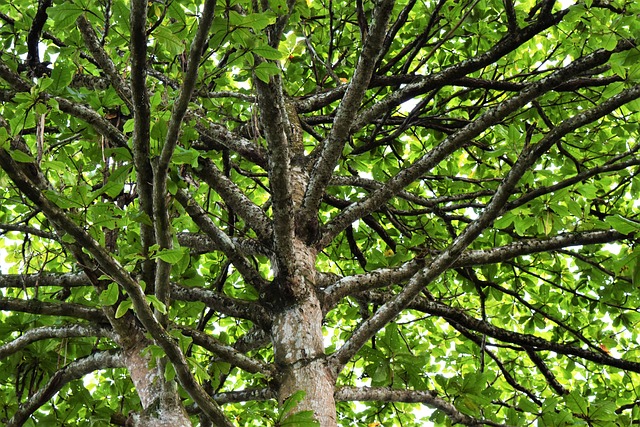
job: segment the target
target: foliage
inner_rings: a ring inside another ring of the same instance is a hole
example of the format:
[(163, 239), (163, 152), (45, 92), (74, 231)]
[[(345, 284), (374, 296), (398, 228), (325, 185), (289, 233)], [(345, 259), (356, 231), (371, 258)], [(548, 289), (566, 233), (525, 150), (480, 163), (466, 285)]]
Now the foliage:
[[(337, 375), (335, 393), (339, 425), (453, 425), (626, 426), (640, 421), (640, 353), (637, 344), (640, 318), (639, 179), (640, 50), (639, 3), (629, 0), (580, 0), (574, 3), (549, 0), (398, 1), (277, 0), (193, 1), (0, 1), (0, 253), (5, 254), (0, 277), (0, 421), (9, 425), (126, 425), (128, 414), (148, 409), (141, 385), (132, 380), (132, 347), (141, 342), (150, 371), (160, 369), (167, 383), (180, 384), (178, 395), (193, 424), (220, 423), (220, 413), (234, 425), (332, 425), (322, 418), (314, 422), (304, 392), (286, 395), (282, 373), (298, 364), (282, 365), (274, 350), (283, 342), (272, 322), (279, 315), (314, 300), (321, 306), (324, 347), (316, 358)], [(300, 274), (300, 264), (311, 254), (314, 273)]]

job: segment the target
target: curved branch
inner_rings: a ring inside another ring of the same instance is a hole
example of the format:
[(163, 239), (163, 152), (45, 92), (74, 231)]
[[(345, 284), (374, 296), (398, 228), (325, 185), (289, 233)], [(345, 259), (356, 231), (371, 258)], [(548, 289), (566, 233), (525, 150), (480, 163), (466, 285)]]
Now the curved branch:
[(14, 231), (54, 240), (58, 240), (57, 236), (53, 233), (44, 231), (36, 228), (25, 225), (11, 224), (0, 224), (0, 231), (1, 229), (0, 235), (5, 234), (5, 232)]
[[(54, 97), (46, 93), (42, 93), (41, 96), (45, 101), (51, 99), (56, 101), (60, 110), (72, 116), (84, 121), (93, 127), (97, 133), (105, 137), (115, 145), (119, 147), (128, 148), (127, 142), (127, 138), (115, 127), (91, 108), (82, 105), (61, 97)], [(0, 77), (8, 83), (15, 90), (19, 92), (29, 92), (33, 85), (11, 70), (4, 62), (0, 61)]]
[(223, 360), (248, 372), (253, 374), (260, 373), (271, 379), (275, 372), (274, 368), (258, 360), (249, 357), (230, 346), (223, 344), (209, 335), (192, 328), (176, 325), (177, 328), (185, 335), (193, 338), (193, 343), (210, 351), (215, 354)]
[(7, 423), (7, 427), (17, 427), (22, 426), (33, 413), (50, 399), (67, 384), (97, 370), (123, 367), (124, 363), (120, 353), (104, 351), (92, 354), (86, 357), (75, 360), (56, 372), (43, 387), (39, 390), (24, 403)]
[(441, 411), (448, 416), (452, 424), (458, 423), (463, 425), (474, 426), (486, 425), (493, 426), (504, 426), (501, 424), (477, 419), (462, 413), (451, 403), (438, 396), (435, 391), (411, 390), (400, 390), (388, 388), (358, 387), (340, 387), (335, 394), (335, 399), (339, 401), (373, 401), (390, 402), (421, 403)]
[(77, 324), (72, 325), (58, 326), (44, 326), (28, 330), (22, 335), (12, 341), (8, 342), (0, 347), (0, 359), (4, 358), (19, 351), (26, 346), (36, 341), (54, 338), (91, 337), (107, 337), (114, 341), (116, 338), (115, 334), (111, 330), (93, 325)]
[(195, 301), (202, 302), (209, 307), (218, 312), (229, 316), (247, 319), (267, 329), (271, 322), (269, 315), (259, 304), (253, 302), (240, 300), (205, 289), (196, 287), (185, 287), (175, 284), (171, 288), (171, 295), (173, 299), (184, 301)]

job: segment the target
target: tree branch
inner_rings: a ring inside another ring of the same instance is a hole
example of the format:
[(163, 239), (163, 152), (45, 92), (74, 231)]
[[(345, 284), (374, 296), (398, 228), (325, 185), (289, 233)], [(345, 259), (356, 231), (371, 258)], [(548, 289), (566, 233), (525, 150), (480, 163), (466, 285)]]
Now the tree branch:
[(259, 239), (264, 242), (270, 241), (272, 236), (273, 230), (272, 225), (262, 209), (250, 200), (236, 185), (232, 180), (224, 175), (211, 160), (199, 157), (198, 166), (194, 171), (196, 175), (206, 182), (212, 189), (218, 193), (228, 206), (242, 218), (256, 233)]
[(223, 360), (248, 372), (253, 374), (260, 373), (270, 379), (274, 374), (274, 368), (260, 361), (247, 356), (230, 346), (223, 344), (209, 335), (192, 328), (181, 326), (177, 326), (183, 334), (193, 338), (193, 343), (210, 351), (215, 354)]
[(149, 247), (155, 244), (155, 237), (153, 224), (154, 220), (153, 205), (153, 172), (151, 164), (150, 139), (150, 124), (151, 116), (149, 96), (146, 83), (147, 63), (147, 35), (146, 31), (147, 17), (147, 2), (143, 0), (132, 0), (130, 6), (130, 35), (131, 66), (130, 83), (133, 106), (132, 110), (134, 123), (133, 142), (133, 157), (136, 170), (136, 177), (137, 189), (141, 211), (148, 217), (148, 222), (143, 221), (140, 225), (141, 255), (145, 258), (142, 263), (142, 279), (150, 286), (155, 283), (155, 262), (149, 259)]
[(188, 194), (181, 190), (176, 193), (176, 198), (199, 228), (211, 238), (216, 245), (229, 259), (244, 278), (249, 283), (258, 289), (262, 288), (266, 285), (266, 281), (261, 277), (258, 271), (251, 265), (231, 239), (214, 224), (207, 214)]
[(490, 421), (480, 420), (469, 416), (459, 411), (454, 405), (438, 396), (435, 391), (409, 390), (400, 390), (388, 388), (357, 387), (340, 387), (335, 394), (335, 399), (339, 401), (373, 401), (390, 402), (421, 403), (439, 410), (448, 416), (452, 424), (460, 424), (470, 426), (478, 426), (482, 425), (497, 426), (504, 426), (500, 424)]
[(112, 330), (92, 325), (77, 324), (58, 326), (44, 326), (28, 330), (19, 337), (0, 346), (0, 360), (19, 351), (26, 346), (36, 341), (54, 338), (91, 337), (107, 337), (114, 341), (116, 340), (116, 336)]
[(288, 115), (280, 77), (274, 75), (267, 84), (254, 77), (257, 95), (257, 100), (260, 111), (260, 117), (268, 146), (268, 165), (269, 185), (272, 204), (274, 253), (276, 254), (278, 270), (282, 274), (287, 274), (291, 269), (290, 263), (293, 258), (294, 220), (292, 213), (294, 209), (291, 184), (291, 148), (291, 124)]
[(24, 403), (7, 423), (7, 427), (19, 427), (23, 425), (32, 414), (49, 400), (67, 384), (97, 370), (123, 367), (124, 364), (123, 359), (119, 353), (105, 351), (92, 354), (86, 357), (75, 360), (56, 372), (49, 380), (49, 381)]
[(353, 76), (337, 111), (330, 134), (324, 142), (321, 152), (314, 164), (307, 189), (304, 196), (299, 219), (303, 224), (317, 221), (317, 212), (324, 192), (350, 133), (352, 123), (358, 111), (375, 70), (375, 65), (379, 57), (386, 32), (395, 1), (391, 0), (381, 0), (376, 7), (370, 32), (366, 39)]
[(127, 105), (129, 109), (133, 109), (131, 88), (127, 84), (121, 76), (111, 59), (103, 49), (97, 37), (93, 28), (84, 15), (80, 15), (76, 22), (84, 41), (92, 56), (109, 79), (110, 82), (120, 97)]
[(108, 320), (101, 310), (71, 303), (58, 303), (44, 302), (37, 300), (26, 300), (14, 298), (0, 298), (0, 310), (12, 311), (51, 316), (65, 316), (88, 320), (96, 324), (109, 324)]
[(186, 287), (175, 284), (171, 288), (171, 294), (173, 299), (184, 301), (202, 302), (209, 307), (218, 312), (229, 316), (248, 319), (264, 328), (268, 328), (271, 322), (269, 315), (259, 304), (253, 302), (240, 300), (202, 288), (194, 287)]
[[(41, 93), (41, 97), (45, 101), (52, 99), (58, 103), (60, 110), (84, 121), (91, 125), (98, 133), (106, 138), (116, 146), (123, 147), (128, 149), (127, 140), (121, 132), (100, 115), (90, 108), (61, 97), (54, 97), (46, 93)], [(15, 90), (19, 92), (30, 92), (32, 83), (22, 79), (22, 77), (11, 70), (4, 62), (0, 61), (0, 77), (8, 83)]]
[(28, 234), (53, 240), (58, 240), (57, 236), (53, 233), (44, 231), (36, 228), (25, 225), (9, 224), (0, 224), (0, 230), (4, 230), (0, 234), (1, 235), (6, 233), (4, 232), (15, 231), (20, 232), (24, 234)]
[[(324, 227), (323, 235), (317, 245), (319, 249), (324, 247), (330, 243), (336, 235), (354, 221), (372, 212), (386, 202), (406, 186), (417, 179), (421, 175), (432, 168), (462, 145), (502, 119), (575, 74), (606, 62), (614, 52), (601, 49), (576, 60), (564, 68), (560, 69), (519, 93), (490, 109), (476, 120), (449, 137), (421, 158), (389, 180), (384, 186), (374, 192), (367, 198), (348, 207)], [(619, 48), (624, 50), (631, 48), (625, 43)], [(568, 133), (576, 128), (565, 131)]]
[(195, 147), (199, 149), (205, 149), (210, 150), (218, 148), (207, 144), (207, 140), (236, 152), (248, 160), (267, 170), (267, 158), (268, 154), (264, 148), (247, 139), (235, 134), (222, 125), (210, 122), (204, 118), (198, 116), (195, 127), (202, 137), (205, 145), (201, 147), (196, 144)]
[[(363, 323), (337, 352), (332, 355), (333, 362), (339, 370), (377, 330), (400, 313), (424, 287), (452, 265), (461, 254), (464, 249), (476, 239), (478, 235), (498, 217), (520, 178), (540, 157), (546, 151), (561, 138), (579, 127), (599, 119), (624, 104), (640, 97), (640, 84), (623, 91), (591, 109), (566, 120), (550, 131), (536, 145), (525, 149), (497, 189), (494, 196), (477, 220), (468, 225), (446, 250), (439, 254), (429, 265), (412, 277), (402, 291), (384, 305), (370, 318)], [(611, 52), (601, 50), (573, 63), (579, 63), (578, 70), (585, 65), (589, 68), (611, 55)], [(548, 78), (553, 79), (556, 73)]]
[(219, 404), (235, 403), (249, 401), (264, 401), (277, 398), (276, 393), (270, 389), (267, 388), (263, 389), (252, 389), (226, 392), (213, 395), (213, 399)]

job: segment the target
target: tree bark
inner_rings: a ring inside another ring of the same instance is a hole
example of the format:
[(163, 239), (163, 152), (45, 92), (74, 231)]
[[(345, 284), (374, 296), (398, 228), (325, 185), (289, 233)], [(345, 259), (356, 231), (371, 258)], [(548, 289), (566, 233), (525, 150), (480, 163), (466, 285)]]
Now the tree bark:
[(139, 414), (131, 414), (129, 420), (130, 425), (138, 427), (191, 427), (191, 422), (178, 395), (175, 382), (171, 383), (165, 382), (163, 373), (158, 366), (150, 367), (150, 356), (143, 354), (145, 344), (139, 346), (128, 349), (125, 353), (125, 364), (128, 370), (141, 402), (143, 409)]
[(334, 397), (335, 379), (328, 366), (325, 359), (322, 329), (322, 309), (315, 291), (315, 269), (316, 251), (295, 238), (293, 252), (296, 256), (293, 262), (294, 270), (283, 285), (284, 290), (292, 293), (287, 301), (294, 301), (293, 305), (284, 307), (275, 314), (271, 332), (276, 366), (278, 370), (278, 385), (277, 396), (280, 404), (300, 389), (306, 393), (304, 399), (293, 411), (313, 410), (315, 417), (323, 427), (336, 426), (336, 410)]

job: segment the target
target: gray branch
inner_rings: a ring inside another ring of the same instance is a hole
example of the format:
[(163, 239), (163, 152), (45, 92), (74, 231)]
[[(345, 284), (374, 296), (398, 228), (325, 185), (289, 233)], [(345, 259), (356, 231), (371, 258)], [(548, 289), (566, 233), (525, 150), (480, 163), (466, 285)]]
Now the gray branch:
[(382, 0), (376, 7), (370, 32), (366, 39), (353, 76), (337, 111), (330, 134), (324, 142), (320, 155), (314, 165), (302, 205), (300, 217), (302, 222), (316, 221), (317, 211), (328, 183), (350, 133), (353, 121), (361, 104), (372, 77), (383, 44), (387, 26), (395, 3), (393, 0)]
[(357, 387), (341, 387), (334, 395), (336, 400), (341, 401), (367, 401), (390, 402), (421, 403), (441, 411), (448, 416), (452, 424), (460, 424), (470, 426), (479, 426), (483, 425), (508, 427), (506, 425), (495, 423), (491, 421), (480, 420), (462, 413), (451, 403), (437, 395), (436, 391), (408, 390), (402, 390), (387, 388)]
[(248, 372), (253, 374), (260, 373), (270, 379), (274, 374), (274, 368), (260, 361), (247, 356), (230, 346), (223, 344), (211, 336), (195, 329), (182, 326), (177, 326), (181, 331), (185, 335), (193, 338), (193, 343), (210, 351), (215, 354), (223, 360)]
[(113, 331), (98, 326), (81, 324), (72, 324), (74, 325), (56, 326), (44, 326), (28, 330), (22, 335), (12, 341), (8, 342), (0, 347), (0, 360), (19, 351), (26, 346), (34, 342), (47, 339), (56, 338), (89, 337), (107, 337), (115, 341), (116, 337)]
[(42, 388), (41, 388), (23, 404), (8, 422), (6, 427), (19, 427), (23, 425), (32, 414), (49, 400), (67, 384), (97, 370), (124, 367), (123, 359), (119, 353), (109, 352), (99, 352), (83, 358), (75, 360), (56, 372)]

